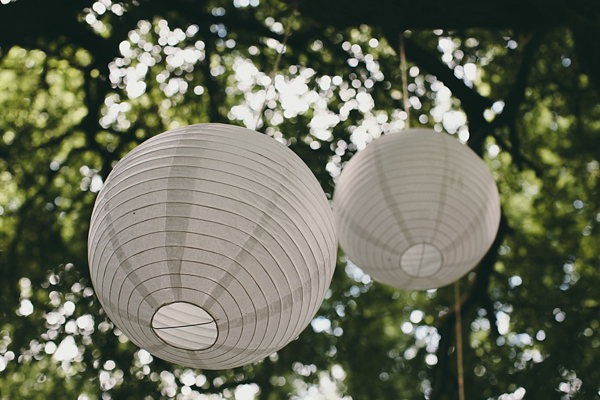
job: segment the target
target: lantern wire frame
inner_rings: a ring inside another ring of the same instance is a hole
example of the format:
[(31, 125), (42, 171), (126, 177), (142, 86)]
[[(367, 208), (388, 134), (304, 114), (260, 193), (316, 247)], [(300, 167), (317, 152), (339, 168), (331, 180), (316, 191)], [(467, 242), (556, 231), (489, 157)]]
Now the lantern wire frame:
[(341, 245), (350, 259), (375, 279), (401, 289), (433, 289), (450, 284), (471, 270), (483, 257), (490, 247), (496, 235), (500, 219), (499, 197), (492, 175), (483, 161), (472, 150), (449, 135), (428, 129), (414, 129), (382, 136), (355, 155), (346, 165), (337, 183), (333, 199), (334, 213)]
[(101, 304), (111, 319), (131, 341), (158, 357), (178, 364), (207, 369), (228, 369), (258, 361), (284, 346), (300, 334), (313, 318), (323, 299), (332, 277), (337, 253), (337, 240), (330, 205), (319, 183), (310, 170), (294, 152), (272, 138), (248, 129), (224, 124), (203, 124), (183, 127), (155, 136), (134, 149), (115, 166), (98, 196), (91, 219), (88, 252), (91, 278)]

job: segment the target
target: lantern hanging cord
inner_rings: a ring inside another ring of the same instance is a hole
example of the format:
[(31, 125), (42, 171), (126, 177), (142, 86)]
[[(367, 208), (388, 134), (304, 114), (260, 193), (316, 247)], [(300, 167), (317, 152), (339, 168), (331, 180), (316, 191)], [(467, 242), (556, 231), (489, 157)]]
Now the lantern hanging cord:
[(456, 330), (456, 342), (457, 358), (458, 384), (459, 400), (465, 400), (464, 385), (463, 355), (462, 342), (461, 304), (460, 297), (460, 291), (459, 280), (456, 280), (454, 284), (455, 302)]
[(268, 99), (267, 98), (268, 93), (271, 88), (274, 84), (275, 75), (276, 75), (281, 58), (286, 49), (286, 44), (289, 37), (291, 33), (291, 30), (298, 7), (299, 2), (296, 2), (294, 8), (290, 17), (289, 18), (283, 39), (281, 46), (280, 51), (277, 51), (277, 57), (270, 76), (270, 81), (268, 86), (265, 91), (265, 98), (263, 103), (257, 115), (254, 130), (258, 130), (258, 128), (261, 118), (264, 122), (264, 113)]
[(410, 128), (410, 103), (408, 97), (408, 91), (406, 58), (405, 53), (404, 34), (402, 31), (399, 35), (399, 49), (402, 79), (403, 93), (403, 100), (404, 110), (407, 116), (406, 119), (406, 129)]

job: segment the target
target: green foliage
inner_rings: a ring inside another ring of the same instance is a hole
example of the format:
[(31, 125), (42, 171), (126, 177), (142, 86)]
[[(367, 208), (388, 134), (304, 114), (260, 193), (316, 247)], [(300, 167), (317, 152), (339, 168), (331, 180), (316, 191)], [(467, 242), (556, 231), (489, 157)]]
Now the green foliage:
[[(333, 282), (317, 317), (296, 341), (260, 363), (226, 371), (199, 371), (166, 363), (137, 348), (108, 320), (93, 293), (87, 270), (87, 229), (95, 196), (115, 162), (145, 139), (177, 126), (205, 122), (223, 122), (255, 128), (287, 144), (312, 170), (330, 197), (343, 164), (374, 138), (407, 126), (398, 53), (398, 25), (389, 21), (389, 9), (380, 6), (361, 16), (348, 6), (347, 14), (319, 12), (310, 1), (301, 2), (298, 9), (282, 0), (257, 0), (78, 2), (19, 0), (0, 5), (0, 23), (10, 33), (0, 35), (0, 332), (0, 399), (162, 399), (251, 398), (456, 399), (457, 395), (455, 316), (453, 288), (413, 292), (399, 291), (373, 281), (340, 253)], [(587, 6), (587, 13), (570, 7), (564, 20), (548, 15), (548, 26), (523, 26), (517, 19), (502, 29), (466, 19), (451, 30), (423, 28), (427, 16), (417, 16), (405, 33), (411, 126), (423, 125), (458, 136), (485, 159), (499, 185), (504, 215), (496, 242), (477, 268), (461, 280), (466, 398), (600, 399), (599, 247), (600, 225), (600, 94), (593, 48), (586, 59), (579, 31), (597, 32), (597, 7)], [(271, 80), (286, 28), (291, 25), (286, 49)], [(368, 19), (375, 12), (382, 16), (377, 24)]]

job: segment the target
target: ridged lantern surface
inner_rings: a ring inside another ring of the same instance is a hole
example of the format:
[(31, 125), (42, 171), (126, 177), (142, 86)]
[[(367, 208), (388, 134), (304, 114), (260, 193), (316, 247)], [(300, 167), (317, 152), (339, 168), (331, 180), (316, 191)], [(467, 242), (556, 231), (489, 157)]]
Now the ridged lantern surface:
[(336, 185), (333, 206), (340, 245), (351, 260), (378, 281), (403, 289), (429, 289), (447, 285), (470, 271), (485, 255), (496, 236), (500, 219), (500, 204), (496, 184), (486, 164), (469, 148), (450, 135), (426, 129), (412, 129), (378, 138), (352, 157), (345, 166)]
[(112, 321), (134, 343), (158, 357), (179, 364), (208, 369), (227, 369), (257, 361), (280, 349), (300, 334), (319, 308), (331, 280), (335, 264), (337, 245), (330, 205), (317, 180), (301, 159), (285, 146), (269, 137), (247, 129), (219, 124), (200, 124), (177, 129), (153, 137), (127, 154), (110, 173), (96, 201), (89, 232), (88, 253), (92, 282), (101, 304)]

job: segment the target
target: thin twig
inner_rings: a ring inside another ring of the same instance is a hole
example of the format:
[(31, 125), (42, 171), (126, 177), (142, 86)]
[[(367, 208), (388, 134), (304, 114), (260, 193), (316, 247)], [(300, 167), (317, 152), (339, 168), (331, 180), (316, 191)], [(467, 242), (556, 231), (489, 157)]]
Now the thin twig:
[(402, 76), (403, 94), (404, 111), (407, 113), (406, 123), (407, 130), (410, 126), (410, 103), (408, 97), (407, 69), (406, 62), (405, 50), (404, 41), (404, 35), (402, 31), (399, 35), (399, 50)]
[(291, 33), (291, 28), (293, 24), (295, 16), (297, 12), (299, 2), (296, 2), (294, 9), (288, 21), (284, 37), (282, 43), (281, 49), (278, 53), (273, 69), (271, 73), (270, 80), (269, 84), (265, 91), (265, 98), (263, 103), (257, 115), (254, 130), (257, 130), (261, 119), (265, 110), (268, 99), (267, 98), (268, 93), (271, 88), (274, 84), (275, 75), (276, 75), (281, 58), (286, 49), (286, 44), (289, 37)]

